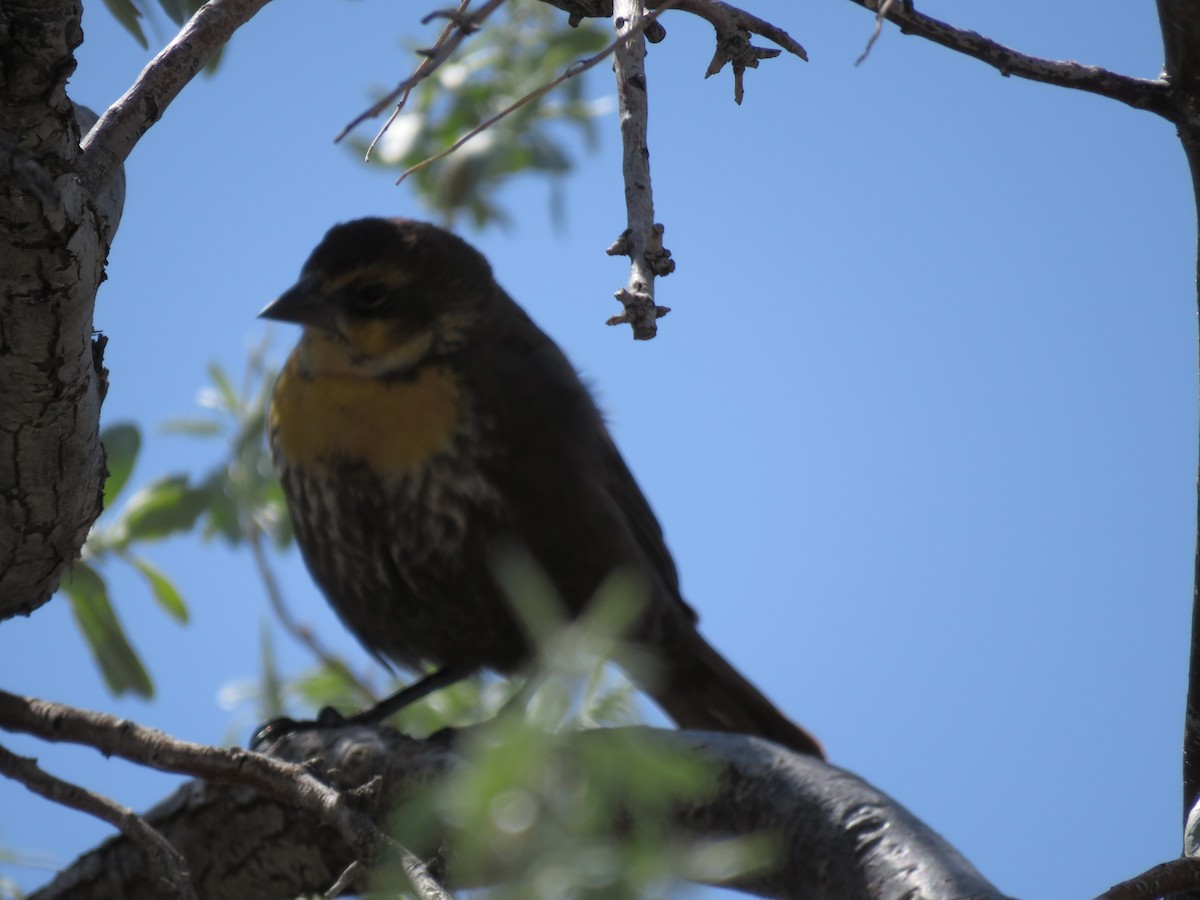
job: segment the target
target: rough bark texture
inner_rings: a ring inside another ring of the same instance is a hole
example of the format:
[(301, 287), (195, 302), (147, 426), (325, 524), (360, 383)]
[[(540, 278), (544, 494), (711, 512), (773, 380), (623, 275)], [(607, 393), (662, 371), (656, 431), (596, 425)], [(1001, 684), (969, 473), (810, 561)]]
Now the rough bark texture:
[(101, 340), (92, 339), (92, 313), (118, 208), (102, 213), (81, 188), (75, 174), (81, 131), (64, 86), (74, 67), (73, 49), (82, 41), (79, 0), (6, 0), (0, 10), (0, 163), (4, 175), (0, 189), (0, 434), (0, 619), (31, 612), (50, 598), (101, 510), (105, 464), (99, 437), (99, 411), (105, 387)]
[[(1002, 900), (1003, 896), (941, 838), (896, 803), (855, 776), (810, 757), (802, 757), (764, 741), (739, 736), (640, 729), (646, 736), (702, 752), (719, 767), (718, 789), (710, 798), (678, 811), (679, 827), (709, 836), (748, 834), (767, 829), (777, 832), (785, 849), (782, 865), (774, 871), (736, 885), (762, 896), (872, 900), (876, 898), (971, 898)], [(145, 816), (186, 857), (199, 895), (212, 900), (286, 898), (327, 889), (353, 859), (338, 834), (296, 809), (245, 788), (191, 782)], [(416, 788), (442, 777), (461, 761), (443, 740), (415, 741), (391, 731), (353, 726), (299, 733), (279, 748), (279, 756), (305, 764), (311, 772), (346, 792), (381, 778), (371, 789), (355, 791), (365, 811), (377, 820)], [(118, 836), (78, 860), (30, 899), (145, 900), (162, 896), (137, 846)], [(452, 847), (448, 858), (433, 862), (454, 887), (455, 877)]]

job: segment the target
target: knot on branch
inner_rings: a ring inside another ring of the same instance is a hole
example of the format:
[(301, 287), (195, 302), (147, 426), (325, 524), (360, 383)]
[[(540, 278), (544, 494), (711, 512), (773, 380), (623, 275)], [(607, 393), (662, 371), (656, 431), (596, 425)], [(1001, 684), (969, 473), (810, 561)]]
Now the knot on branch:
[(625, 307), (623, 312), (608, 319), (606, 325), (613, 326), (625, 324), (631, 325), (634, 340), (650, 340), (657, 334), (656, 320), (670, 312), (669, 308), (656, 305), (648, 293), (622, 288), (613, 295)]
[[(675, 269), (676, 265), (669, 250), (663, 244), (664, 224), (655, 223), (646, 237), (641, 259), (649, 268), (653, 275), (664, 276), (671, 274)], [(631, 230), (626, 228), (615, 242), (606, 249), (606, 254), (610, 256), (627, 256), (636, 262), (634, 244)]]

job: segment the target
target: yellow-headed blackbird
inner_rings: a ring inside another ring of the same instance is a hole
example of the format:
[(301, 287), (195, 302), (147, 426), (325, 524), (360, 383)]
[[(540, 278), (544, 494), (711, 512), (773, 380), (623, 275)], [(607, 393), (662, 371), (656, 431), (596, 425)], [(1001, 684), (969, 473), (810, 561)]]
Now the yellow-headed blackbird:
[(439, 667), (407, 700), (484, 668), (512, 674), (530, 659), (530, 643), (495, 577), (496, 554), (517, 545), (545, 571), (571, 615), (579, 614), (604, 580), (619, 568), (632, 569), (649, 584), (649, 600), (625, 639), (637, 659), (650, 658), (653, 671), (631, 665), (631, 674), (681, 727), (759, 735), (804, 753), (822, 755), (817, 741), (778, 710), (699, 635), (694, 611), (681, 599), (678, 576), (657, 520), (617, 450), (591, 397), (563, 353), (498, 285), (485, 258), (463, 240), (435, 226), (415, 221), (366, 218), (333, 227), (305, 263), (299, 282), (265, 309), (263, 317), (302, 324), (303, 334), (275, 385), (270, 415), (270, 441), (301, 552), (315, 580), (346, 625), (374, 654), (408, 668)]

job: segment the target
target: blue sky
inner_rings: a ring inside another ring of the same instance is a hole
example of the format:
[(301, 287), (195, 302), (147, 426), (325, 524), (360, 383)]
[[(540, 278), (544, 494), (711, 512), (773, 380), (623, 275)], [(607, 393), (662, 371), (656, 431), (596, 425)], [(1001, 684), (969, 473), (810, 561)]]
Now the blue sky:
[[(657, 212), (679, 269), (659, 285), (659, 302), (674, 308), (650, 345), (603, 325), (626, 271), (603, 251), (624, 226), (615, 115), (601, 120), (602, 144), (566, 184), (566, 227), (551, 224), (545, 182), (515, 183), (503, 196), (517, 227), (468, 236), (490, 257), (500, 281), (563, 347), (593, 384), (619, 444), (660, 517), (706, 635), (776, 701), (824, 740), (832, 760), (886, 790), (946, 836), (1003, 891), (1025, 898), (1087, 897), (1178, 853), (1180, 756), (1195, 520), (1196, 407), (1195, 216), (1183, 153), (1166, 121), (1093, 96), (1020, 81), (888, 27), (864, 66), (852, 65), (873, 27), (870, 15), (845, 0), (763, 0), (752, 7), (806, 45), (812, 62), (781, 58), (747, 74), (744, 106), (734, 107), (729, 74), (701, 79), (712, 52), (710, 27), (668, 12), (668, 40), (650, 51), (651, 145)], [(397, 50), (426, 9), (417, 3), (295, 1), (269, 5), (236, 39), (217, 77), (192, 83), (128, 160), (128, 199), (96, 310), (112, 374), (104, 421), (137, 420), (149, 436), (133, 487), (168, 472), (212, 465), (215, 448), (155, 431), (157, 423), (191, 411), (210, 359), (236, 372), (265, 329), (254, 314), (293, 280), (307, 252), (331, 223), (366, 214), (421, 215), (413, 196), (330, 141), (376, 88), (398, 82), (413, 62)], [(196, 741), (244, 740), (252, 726), (217, 703), (222, 687), (253, 677), (266, 606), (246, 556), (175, 540), (149, 554), (183, 588), (194, 618), (186, 628), (167, 620), (134, 579), (114, 579), (117, 608), (159, 687), (153, 703), (107, 696), (62, 600), (0, 628), (0, 683), (5, 689), (118, 713)], [(1024, 50), (1153, 78), (1163, 61), (1152, 5), (1100, 15), (1085, 0), (1022, 0), (1006, 4), (927, 3), (921, 9)], [(108, 828), (0, 782), (0, 846), (50, 855), (60, 865), (107, 835)], [(148, 58), (92, 0), (71, 96), (99, 110), (121, 94)], [(175, 781), (82, 751), (4, 736), (3, 743), (138, 809), (167, 794)], [(367, 659), (329, 613), (294, 553), (282, 566), (292, 606), (352, 660)], [(45, 873), (0, 866), (0, 875), (33, 887)], [(296, 672), (307, 659), (281, 639), (282, 665)], [(590, 79), (594, 97), (610, 90), (603, 64)], [(294, 335), (274, 329), (279, 358)]]

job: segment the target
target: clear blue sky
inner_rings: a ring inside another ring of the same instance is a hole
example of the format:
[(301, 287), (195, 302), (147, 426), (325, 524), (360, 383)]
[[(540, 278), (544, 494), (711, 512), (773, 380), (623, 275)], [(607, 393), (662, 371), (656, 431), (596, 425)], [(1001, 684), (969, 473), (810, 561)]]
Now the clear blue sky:
[[(734, 107), (729, 74), (701, 80), (712, 51), (710, 27), (673, 13), (649, 61), (656, 206), (679, 270), (660, 284), (660, 302), (675, 308), (650, 345), (603, 326), (626, 272), (602, 251), (624, 226), (615, 115), (602, 120), (603, 142), (566, 186), (566, 228), (551, 226), (546, 183), (530, 180), (504, 192), (518, 227), (471, 237), (491, 259), (501, 282), (562, 345), (594, 385), (620, 445), (660, 517), (707, 635), (772, 697), (824, 740), (833, 761), (863, 775), (938, 829), (1004, 891), (1029, 900), (1090, 896), (1179, 852), (1180, 758), (1195, 517), (1196, 383), (1193, 204), (1183, 155), (1170, 124), (1104, 99), (1013, 79), (888, 27), (866, 65), (852, 66), (872, 28), (871, 15), (844, 0), (759, 0), (752, 9), (785, 27), (810, 50), (811, 63), (779, 58), (748, 74), (745, 105)], [(213, 463), (213, 448), (153, 431), (156, 423), (190, 411), (211, 359), (236, 371), (265, 330), (254, 314), (294, 278), (307, 252), (331, 223), (369, 213), (420, 215), (412, 195), (329, 141), (376, 87), (396, 83), (413, 63), (397, 47), (427, 9), (419, 3), (272, 3), (236, 39), (217, 77), (191, 84), (128, 161), (128, 200), (94, 321), (109, 336), (107, 422), (136, 419), (150, 435), (133, 484)], [(5, 689), (115, 712), (196, 741), (244, 740), (252, 724), (218, 705), (222, 687), (254, 676), (265, 604), (246, 556), (175, 540), (150, 555), (180, 583), (194, 615), (187, 628), (167, 620), (134, 579), (115, 579), (118, 610), (159, 686), (154, 703), (108, 697), (61, 601), (0, 628), (0, 683)], [(1163, 60), (1152, 3), (1100, 13), (1086, 0), (968, 4), (941, 1), (924, 9), (1032, 53), (1155, 77)], [(0, 846), (48, 854), (60, 865), (108, 834), (108, 828), (0, 781)], [(101, 110), (123, 92), (148, 57), (90, 0), (72, 97)], [(140, 809), (168, 793), (175, 781), (82, 751), (0, 736), (5, 744)], [(294, 554), (283, 565), (293, 607), (356, 662), (366, 657), (333, 620)], [(32, 887), (46, 875), (0, 865), (0, 874)], [(307, 660), (281, 638), (282, 665), (296, 672)], [(608, 92), (607, 66), (597, 67), (590, 93)], [(279, 356), (294, 335), (276, 328)]]

